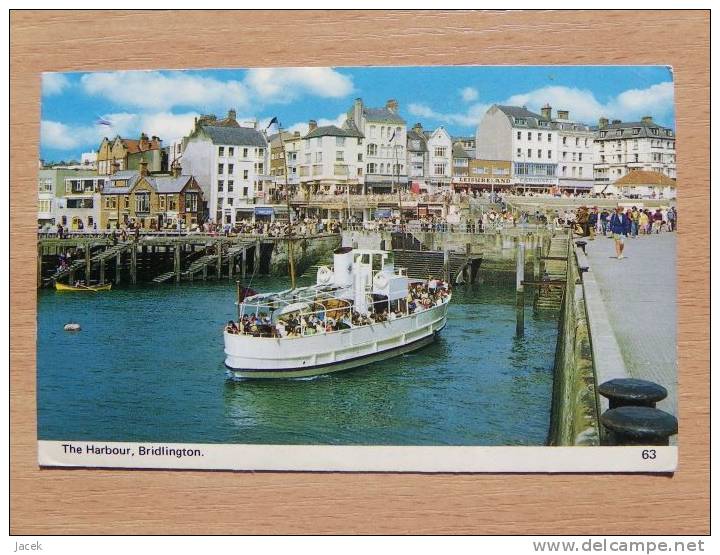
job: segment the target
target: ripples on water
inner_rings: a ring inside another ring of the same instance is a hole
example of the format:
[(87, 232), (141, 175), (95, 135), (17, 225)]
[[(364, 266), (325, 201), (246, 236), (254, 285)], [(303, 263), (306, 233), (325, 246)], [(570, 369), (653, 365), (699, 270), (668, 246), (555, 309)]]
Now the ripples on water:
[[(278, 381), (226, 380), (223, 358), (222, 325), (235, 314), (233, 285), (226, 283), (117, 289), (109, 293), (77, 294), (44, 290), (39, 293), (38, 322), (38, 435), (40, 439), (219, 443), (446, 445), (541, 445), (547, 440), (557, 322), (552, 318), (535, 317), (527, 307), (525, 337), (515, 338), (514, 290), (485, 284), (455, 288), (448, 324), (436, 342), (416, 352), (347, 372), (311, 378)], [(252, 284), (259, 291), (287, 289), (287, 280), (271, 278)], [(72, 334), (61, 329), (69, 321), (81, 322), (82, 332)]]

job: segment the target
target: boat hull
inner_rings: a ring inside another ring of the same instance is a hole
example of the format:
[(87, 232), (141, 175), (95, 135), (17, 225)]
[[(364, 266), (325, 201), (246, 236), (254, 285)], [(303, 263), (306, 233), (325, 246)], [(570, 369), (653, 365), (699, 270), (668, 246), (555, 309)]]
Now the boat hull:
[(68, 292), (94, 292), (107, 291), (111, 290), (112, 285), (110, 284), (99, 285), (91, 286), (84, 286), (78, 287), (64, 284), (57, 282), (55, 284), (55, 288), (57, 291)]
[(427, 310), (392, 321), (324, 334), (294, 338), (257, 338), (250, 336), (225, 333), (225, 364), (231, 377), (238, 378), (258, 378), (262, 379), (308, 377), (352, 369), (397, 356), (419, 349), (431, 343), (446, 324), (448, 302)]

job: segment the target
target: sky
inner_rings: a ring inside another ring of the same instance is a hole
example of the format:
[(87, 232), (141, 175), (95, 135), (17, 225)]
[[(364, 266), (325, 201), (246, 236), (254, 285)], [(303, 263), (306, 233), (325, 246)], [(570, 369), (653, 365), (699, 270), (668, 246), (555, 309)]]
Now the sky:
[(659, 124), (674, 128), (674, 93), (671, 68), (664, 66), (436, 66), (432, 67), (276, 68), (68, 73), (44, 73), (42, 79), (41, 140), (40, 158), (49, 161), (80, 159), (80, 153), (97, 149), (103, 136), (137, 138), (141, 132), (159, 136), (165, 145), (189, 133), (198, 114), (215, 114), (223, 118), (229, 109), (236, 109), (238, 121), (256, 119), (262, 129), (272, 117), (277, 117), (284, 129), (306, 132), (308, 119), (316, 119), (319, 125), (341, 124), (354, 99), (360, 97), (368, 107), (382, 107), (389, 98), (398, 100), (400, 113), (410, 126), (419, 121), (427, 130), (443, 126), (453, 135), (472, 135), (482, 116), (492, 104), (519, 105), (537, 112), (546, 102), (556, 109), (569, 110), (571, 119), (595, 125), (600, 116), (629, 122), (650, 114)]

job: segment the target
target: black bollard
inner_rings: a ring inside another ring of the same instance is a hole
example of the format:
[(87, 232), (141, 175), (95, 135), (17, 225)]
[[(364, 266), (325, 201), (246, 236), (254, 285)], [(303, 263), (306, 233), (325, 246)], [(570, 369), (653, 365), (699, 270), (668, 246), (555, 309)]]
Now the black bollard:
[(606, 411), (600, 418), (601, 423), (608, 431), (608, 444), (617, 446), (638, 445), (668, 446), (670, 436), (677, 434), (678, 428), (677, 419), (672, 415), (658, 409), (644, 406), (625, 406)]
[(588, 254), (586, 252), (586, 248), (587, 242), (585, 241), (576, 241), (576, 245), (581, 248), (584, 254)]
[(657, 402), (666, 398), (668, 393), (666, 389), (662, 386), (653, 382), (645, 380), (628, 378), (622, 378), (606, 381), (598, 387), (598, 392), (609, 400), (609, 408), (612, 409), (625, 406), (641, 406), (655, 408)]

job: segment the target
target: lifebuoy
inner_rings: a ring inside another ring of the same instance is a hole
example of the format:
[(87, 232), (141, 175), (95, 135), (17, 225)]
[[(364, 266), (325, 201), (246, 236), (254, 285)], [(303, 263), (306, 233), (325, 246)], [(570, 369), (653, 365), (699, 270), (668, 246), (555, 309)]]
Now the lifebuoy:
[(317, 276), (317, 283), (324, 285), (330, 283), (333, 277), (333, 272), (326, 266), (322, 266), (318, 269)]
[(387, 277), (384, 273), (377, 273), (374, 279), (374, 285), (379, 289), (384, 289), (388, 286), (389, 282), (388, 278)]

